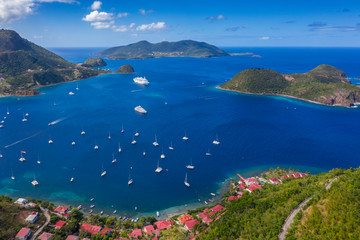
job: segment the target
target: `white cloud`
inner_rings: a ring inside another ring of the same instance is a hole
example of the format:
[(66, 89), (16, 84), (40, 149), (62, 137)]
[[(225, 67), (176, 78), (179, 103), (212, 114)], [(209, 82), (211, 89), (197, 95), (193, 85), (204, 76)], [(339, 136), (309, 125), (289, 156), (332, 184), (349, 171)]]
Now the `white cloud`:
[(114, 23), (114, 21), (109, 21), (111, 22), (92, 22), (90, 25), (95, 29), (107, 29), (111, 28)]
[(36, 39), (42, 39), (44, 37), (41, 35), (34, 35), (33, 38)]
[(144, 24), (137, 27), (136, 30), (139, 31), (156, 30), (162, 29), (166, 28), (166, 26), (165, 22), (160, 22), (154, 23), (154, 22), (150, 24)]
[(51, 3), (52, 2), (71, 3), (75, 3), (78, 1), (72, 0), (0, 0), (0, 23), (10, 23), (10, 22), (18, 19), (28, 17), (26, 16), (31, 15), (38, 4), (45, 2)]
[(217, 20), (227, 19), (225, 18), (227, 17), (221, 14), (220, 14), (216, 16), (209, 16), (207, 19), (212, 21)]
[(94, 1), (92, 5), (91, 4), (91, 9), (94, 10), (99, 10), (101, 8), (102, 2), (100, 1)]
[(110, 28), (115, 32), (126, 32), (132, 30), (135, 25), (135, 23), (131, 23), (131, 24), (127, 26), (128, 25), (122, 25), (118, 26), (114, 25)]
[(116, 16), (119, 18), (121, 18), (129, 16), (130, 14), (126, 12), (122, 12), (124, 13), (120, 13)]
[(139, 13), (142, 15), (146, 15), (148, 13), (152, 13), (156, 11), (153, 9), (146, 10), (144, 9), (139, 9)]
[(103, 12), (99, 12), (96, 10), (94, 11), (93, 11), (87, 15), (81, 20), (85, 21), (94, 22), (104, 21), (108, 21), (113, 19), (113, 14), (111, 13)]
[(265, 37), (261, 37), (260, 40), (269, 40), (271, 38), (267, 36), (263, 36)]

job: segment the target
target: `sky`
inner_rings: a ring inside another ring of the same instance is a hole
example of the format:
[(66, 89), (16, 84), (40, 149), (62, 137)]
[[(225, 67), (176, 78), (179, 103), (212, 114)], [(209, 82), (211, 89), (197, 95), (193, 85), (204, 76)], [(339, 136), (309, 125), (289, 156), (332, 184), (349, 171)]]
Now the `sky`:
[(163, 41), (177, 41), (187, 39), (207, 42), (221, 47), (232, 46), (269, 46), (360, 47), (360, 0), (311, 0), (298, 1), (294, 0), (259, 0), (255, 1), (231, 0), (184, 0), (180, 1), (110, 0), (97, 1), (79, 0), (0, 0), (0, 27), (17, 31), (20, 35), (35, 43), (45, 47), (109, 47), (129, 44), (142, 40), (146, 40), (153, 43)]

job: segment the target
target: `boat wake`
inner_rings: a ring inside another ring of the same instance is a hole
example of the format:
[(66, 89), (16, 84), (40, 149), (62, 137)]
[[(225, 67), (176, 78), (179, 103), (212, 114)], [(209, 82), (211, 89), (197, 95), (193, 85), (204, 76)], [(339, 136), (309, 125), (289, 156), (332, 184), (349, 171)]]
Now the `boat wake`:
[(137, 92), (145, 90), (143, 89), (139, 89), (135, 90), (131, 90), (131, 92)]
[(48, 125), (50, 125), (48, 126), (54, 125), (63, 121), (67, 118), (65, 117), (63, 118), (61, 118), (49, 123)]
[(34, 134), (33, 135), (17, 141), (8, 145), (4, 146), (4, 148), (7, 148), (15, 145), (29, 139), (34, 137), (37, 136), (40, 132)]

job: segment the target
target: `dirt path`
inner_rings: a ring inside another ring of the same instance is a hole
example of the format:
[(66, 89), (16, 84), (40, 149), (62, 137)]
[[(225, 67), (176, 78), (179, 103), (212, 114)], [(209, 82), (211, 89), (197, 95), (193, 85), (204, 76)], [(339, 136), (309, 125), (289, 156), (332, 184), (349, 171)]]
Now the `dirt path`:
[[(303, 209), (303, 208), (307, 203), (309, 201), (314, 197), (312, 196), (306, 199), (297, 206), (290, 214), (286, 219), (285, 222), (282, 227), (282, 231), (280, 234), (278, 239), (280, 240), (284, 240), (289, 228), (292, 223), (294, 219), (294, 218), (299, 211)], [(325, 189), (328, 190), (331, 186), (331, 184), (339, 177), (337, 177), (332, 179), (325, 185)]]
[(48, 225), (50, 221), (50, 216), (48, 212), (48, 209), (45, 209), (40, 206), (41, 211), (43, 212), (46, 218), (46, 220), (44, 224), (35, 232), (31, 238), (31, 240), (35, 240), (39, 234), (40, 234), (44, 227)]

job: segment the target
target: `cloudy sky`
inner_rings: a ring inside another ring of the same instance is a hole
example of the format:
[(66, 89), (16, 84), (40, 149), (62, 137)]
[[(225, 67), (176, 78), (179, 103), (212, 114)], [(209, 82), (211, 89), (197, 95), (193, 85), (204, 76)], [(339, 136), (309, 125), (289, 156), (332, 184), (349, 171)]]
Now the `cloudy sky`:
[(335, 46), (342, 47), (351, 46), (360, 47), (360, 0), (326, 0), (305, 0), (301, 1), (293, 0), (259, 0), (255, 1), (231, 0), (214, 1), (210, 0), (157, 1), (133, 0), (127, 1), (117, 0), (90, 1), (86, 0), (0, 0), (0, 27), (15, 30), (21, 35), (29, 40), (46, 47), (105, 47), (123, 45), (142, 40), (153, 42), (189, 39), (203, 41), (220, 46)]

